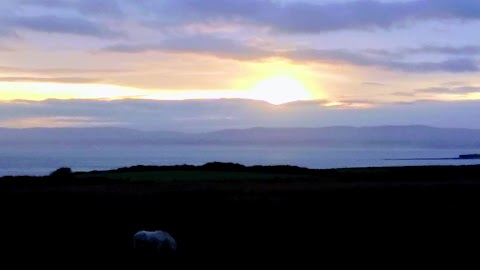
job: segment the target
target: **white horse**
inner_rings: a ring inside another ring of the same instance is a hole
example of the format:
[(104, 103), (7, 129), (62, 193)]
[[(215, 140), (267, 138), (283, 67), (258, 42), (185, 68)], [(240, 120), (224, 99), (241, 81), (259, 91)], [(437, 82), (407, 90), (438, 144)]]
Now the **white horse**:
[(160, 230), (154, 231), (148, 231), (142, 230), (135, 233), (134, 238), (134, 249), (159, 254), (165, 251), (169, 252), (177, 250), (177, 244), (173, 237), (169, 233)]

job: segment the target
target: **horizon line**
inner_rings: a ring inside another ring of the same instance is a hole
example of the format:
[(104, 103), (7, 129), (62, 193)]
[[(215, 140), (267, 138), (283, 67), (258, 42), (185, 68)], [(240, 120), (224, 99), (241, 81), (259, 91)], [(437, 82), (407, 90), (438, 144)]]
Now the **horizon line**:
[(13, 127), (6, 127), (0, 126), (0, 130), (37, 130), (41, 129), (50, 130), (75, 130), (84, 129), (88, 130), (101, 129), (116, 129), (143, 132), (166, 132), (192, 134), (213, 133), (223, 131), (234, 131), (257, 130), (263, 129), (266, 130), (287, 130), (304, 129), (311, 130), (316, 129), (339, 128), (366, 129), (364, 128), (419, 128), (442, 129), (467, 130), (476, 130), (480, 131), (480, 128), (451, 127), (445, 127), (429, 125), (417, 124), (394, 125), (390, 124), (383, 125), (364, 125), (360, 126), (350, 125), (337, 125), (315, 126), (302, 126), (290, 127), (280, 126), (276, 127), (260, 126), (254, 126), (242, 128), (227, 128), (215, 129), (208, 131), (189, 132), (176, 130), (164, 130), (160, 129), (152, 130), (118, 126), (69, 126), (47, 127), (49, 126), (41, 127), (21, 127), (17, 128)]

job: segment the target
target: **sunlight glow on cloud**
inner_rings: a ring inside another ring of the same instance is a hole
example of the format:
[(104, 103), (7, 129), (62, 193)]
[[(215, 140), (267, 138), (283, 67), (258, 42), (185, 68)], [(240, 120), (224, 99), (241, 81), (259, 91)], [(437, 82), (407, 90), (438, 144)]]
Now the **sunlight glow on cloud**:
[(168, 91), (164, 90), (154, 91), (139, 90), (109, 85), (87, 84), (72, 84), (36, 83), (4, 83), (0, 82), (0, 88), (3, 89), (0, 93), (0, 100), (33, 100), (62, 99), (102, 99), (106, 100), (127, 99), (179, 100), (202, 99), (251, 99), (265, 101), (276, 105), (293, 101), (308, 100), (313, 96), (305, 89), (301, 83), (291, 78), (280, 78), (270, 78), (258, 83), (253, 89), (239, 90), (184, 90)]
[(55, 98), (56, 99), (113, 99), (133, 97), (145, 94), (144, 91), (135, 89), (109, 85), (99, 84), (72, 84), (44, 83), (0, 82), (0, 100), (14, 100), (18, 99), (25, 100), (42, 100)]
[(468, 94), (468, 98), (466, 99), (471, 100), (480, 100), (480, 92), (476, 93), (474, 93)]
[[(266, 101), (274, 104), (278, 104), (302, 100), (323, 99), (327, 96), (318, 85), (318, 78), (308, 66), (299, 65), (278, 59), (274, 59), (267, 61), (238, 64), (237, 71), (229, 73), (215, 73), (201, 72), (201, 67), (197, 67), (198, 72), (189, 76), (185, 75), (177, 77), (169, 72), (167, 76), (162, 76), (162, 68), (155, 76), (155, 67), (150, 66), (149, 71), (144, 73), (139, 71), (135, 73), (123, 74), (105, 79), (95, 79), (105, 76), (81, 77), (72, 77), (68, 76), (56, 77), (47, 77), (35, 75), (39, 72), (27, 70), (28, 76), (16, 76), (0, 77), (0, 100), (13, 100), (17, 99), (28, 100), (63, 99), (120, 99), (124, 98), (139, 99), (174, 100), (201, 99), (250, 99)], [(225, 88), (213, 89), (203, 84), (215, 79), (231, 81), (230, 83), (224, 83)], [(192, 86), (197, 85), (197, 88), (189, 88), (173, 89), (169, 86), (175, 86), (175, 80), (190, 80)], [(148, 88), (134, 86), (142, 80), (154, 80)], [(221, 65), (222, 62), (213, 61), (212, 65)], [(232, 76), (227, 79), (223, 74)]]
[(21, 118), (12, 120), (0, 121), (0, 127), (15, 128), (54, 128), (77, 127), (97, 127), (116, 126), (120, 126), (123, 124), (121, 122), (117, 122), (99, 121), (91, 117), (83, 117), (61, 116), (53, 116), (51, 117), (33, 117)]
[(285, 103), (297, 101), (303, 101), (312, 99), (312, 95), (305, 87), (301, 82), (293, 78), (287, 77), (273, 77), (259, 82), (255, 86), (249, 93), (250, 98), (260, 100), (266, 101), (270, 103), (275, 105), (279, 105)]

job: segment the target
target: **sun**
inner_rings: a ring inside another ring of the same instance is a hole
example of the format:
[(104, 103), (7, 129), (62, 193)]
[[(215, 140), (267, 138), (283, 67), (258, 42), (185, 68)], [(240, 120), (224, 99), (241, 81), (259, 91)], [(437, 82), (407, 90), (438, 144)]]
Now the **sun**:
[(273, 77), (261, 81), (254, 85), (250, 92), (250, 98), (265, 101), (272, 104), (277, 105), (297, 101), (308, 100), (312, 98), (312, 94), (307, 89), (300, 81), (294, 78), (290, 77)]

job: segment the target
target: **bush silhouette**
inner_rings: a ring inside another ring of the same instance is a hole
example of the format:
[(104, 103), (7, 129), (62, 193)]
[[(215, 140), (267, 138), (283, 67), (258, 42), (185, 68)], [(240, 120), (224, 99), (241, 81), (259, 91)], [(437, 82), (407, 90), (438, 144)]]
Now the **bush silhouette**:
[(71, 178), (73, 174), (71, 168), (63, 167), (56, 170), (50, 174), (50, 177), (59, 179), (62, 178)]

